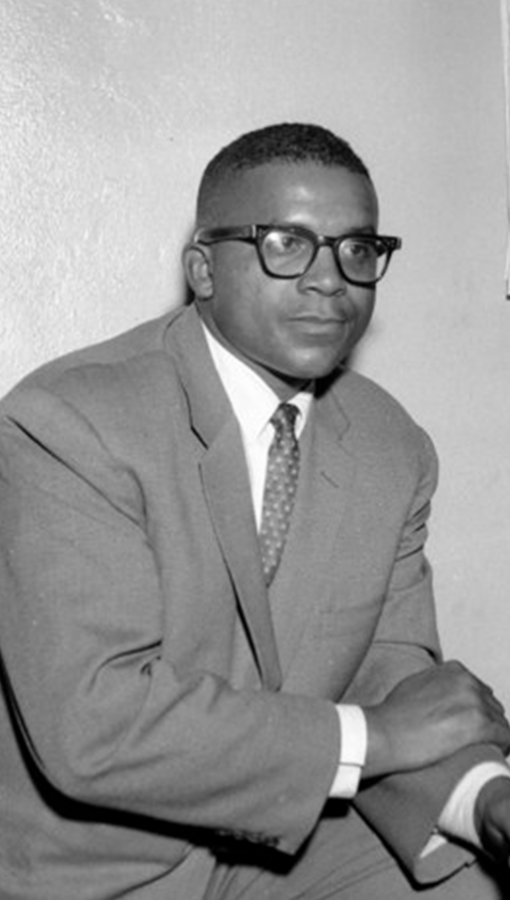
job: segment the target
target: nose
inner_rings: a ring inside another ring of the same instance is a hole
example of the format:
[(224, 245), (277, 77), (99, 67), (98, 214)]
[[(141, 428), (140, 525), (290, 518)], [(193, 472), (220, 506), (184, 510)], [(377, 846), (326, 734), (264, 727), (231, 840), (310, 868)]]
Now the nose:
[(325, 245), (320, 247), (309, 269), (301, 277), (300, 281), (303, 289), (314, 291), (327, 296), (345, 293), (347, 289), (347, 283), (341, 272), (336, 259), (333, 247)]

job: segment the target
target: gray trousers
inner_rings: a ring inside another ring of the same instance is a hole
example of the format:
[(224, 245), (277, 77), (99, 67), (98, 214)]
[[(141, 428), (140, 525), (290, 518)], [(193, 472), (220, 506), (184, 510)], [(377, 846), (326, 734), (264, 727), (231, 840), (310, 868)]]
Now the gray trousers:
[(467, 866), (440, 883), (424, 886), (412, 885), (377, 837), (356, 813), (351, 810), (348, 827), (346, 822), (325, 818), (297, 859), (291, 864), (269, 867), (234, 858), (216, 865), (201, 900), (335, 900), (455, 900), (510, 900), (510, 874), (497, 873), (488, 865), (477, 863)]

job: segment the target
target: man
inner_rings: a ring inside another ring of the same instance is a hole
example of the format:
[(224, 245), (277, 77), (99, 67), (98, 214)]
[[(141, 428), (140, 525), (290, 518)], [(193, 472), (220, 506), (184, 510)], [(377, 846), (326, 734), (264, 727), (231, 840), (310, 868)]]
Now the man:
[(367, 168), (345, 142), (317, 126), (284, 124), (247, 134), (219, 153), (206, 169), (199, 192), (196, 231), (182, 258), (195, 303), (99, 346), (43, 367), (3, 401), (0, 444), (2, 709), (0, 893), (3, 900), (104, 900), (121, 897), (149, 900), (296, 898), (479, 900), (502, 897), (496, 870), (475, 861), (496, 857), (506, 864), (510, 834), (510, 781), (503, 754), (510, 748), (510, 729), (493, 693), (459, 664), (440, 662), (430, 576), (424, 552), (429, 505), (436, 481), (436, 458), (428, 437), (383, 390), (341, 366), (368, 326), (379, 281), (400, 241), (378, 234), (377, 198)]

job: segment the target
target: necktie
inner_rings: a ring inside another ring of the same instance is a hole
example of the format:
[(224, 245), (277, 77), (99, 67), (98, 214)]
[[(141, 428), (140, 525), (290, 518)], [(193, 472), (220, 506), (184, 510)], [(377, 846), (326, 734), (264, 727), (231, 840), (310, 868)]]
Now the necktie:
[(290, 523), (291, 514), (296, 492), (299, 468), (299, 447), (294, 430), (295, 420), (299, 409), (292, 404), (281, 403), (270, 420), (275, 430), (275, 434), (269, 449), (263, 500), (262, 517), (259, 536), (264, 573), (267, 585), (271, 583), (278, 566), (285, 542)]

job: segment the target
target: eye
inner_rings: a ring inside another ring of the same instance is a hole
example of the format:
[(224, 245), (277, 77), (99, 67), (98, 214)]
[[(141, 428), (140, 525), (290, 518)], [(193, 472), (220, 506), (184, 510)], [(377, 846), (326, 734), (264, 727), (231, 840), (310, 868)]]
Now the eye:
[(379, 247), (376, 242), (366, 240), (357, 238), (349, 238), (344, 241), (341, 246), (342, 254), (349, 258), (354, 262), (361, 263), (374, 260), (384, 249)]
[(274, 229), (265, 236), (264, 243), (266, 251), (275, 256), (283, 256), (288, 257), (302, 254), (304, 252), (309, 252), (310, 242), (306, 237), (289, 231)]
[(341, 264), (352, 277), (364, 280), (372, 280), (384, 266), (386, 251), (384, 245), (376, 239), (368, 239), (355, 237), (345, 239), (341, 244), (339, 257)]

